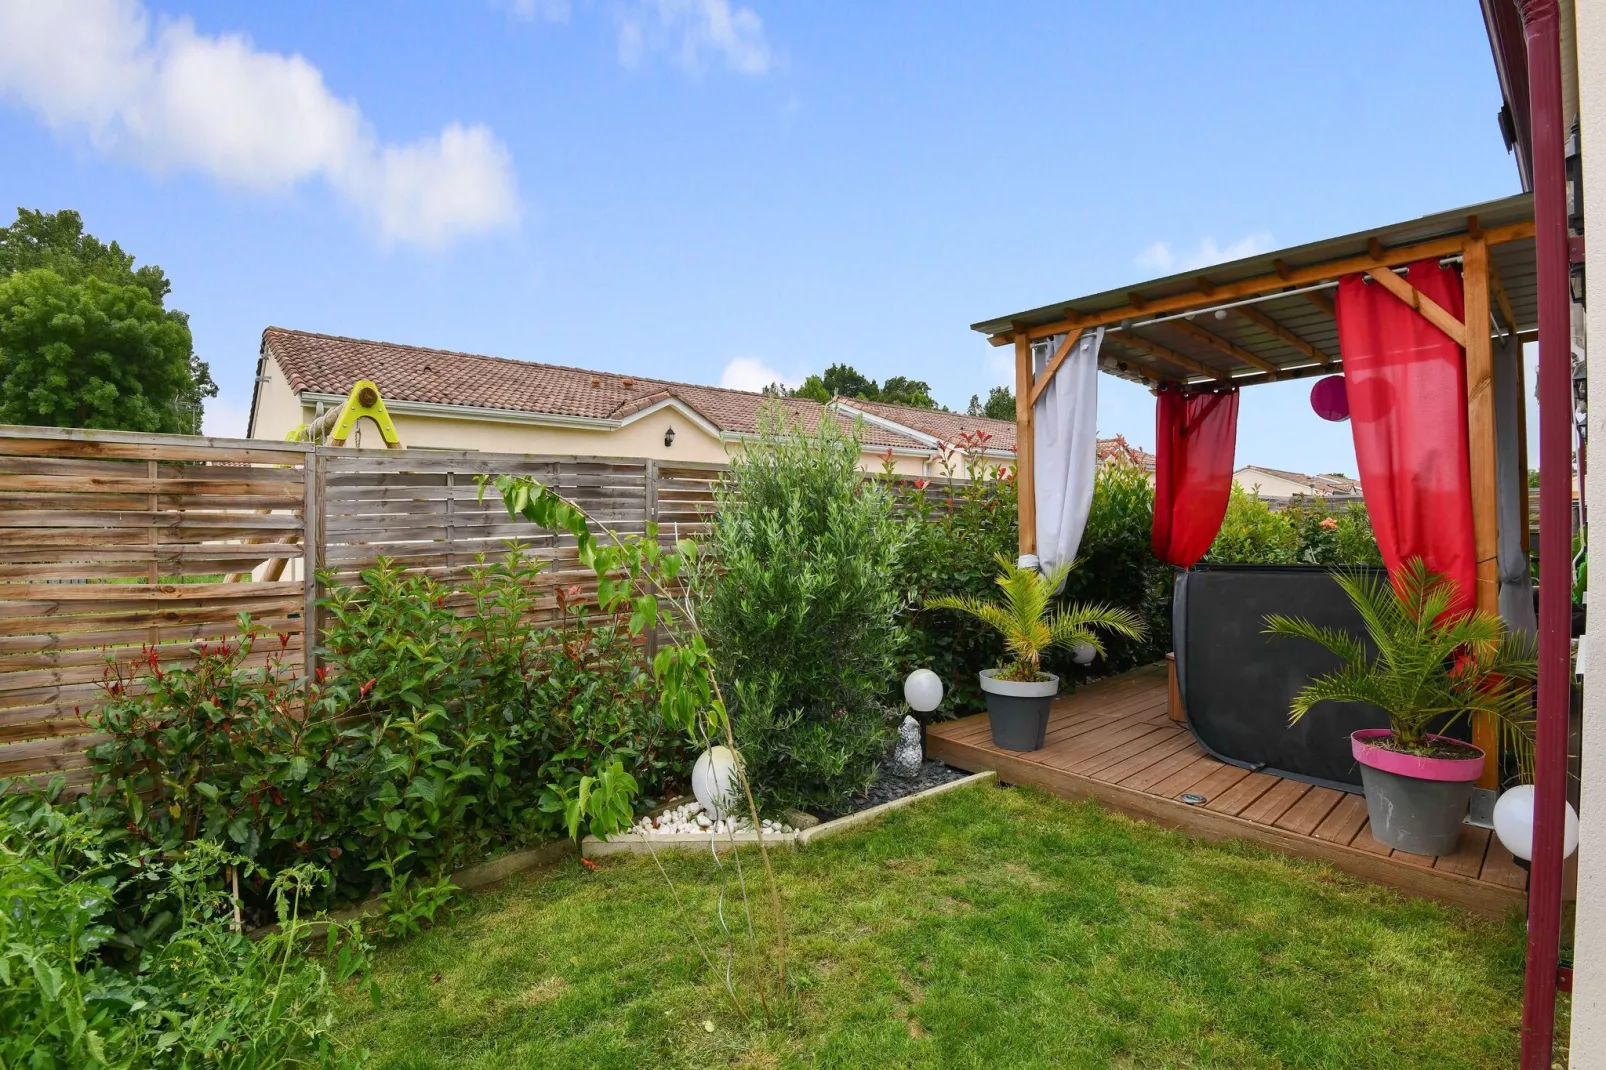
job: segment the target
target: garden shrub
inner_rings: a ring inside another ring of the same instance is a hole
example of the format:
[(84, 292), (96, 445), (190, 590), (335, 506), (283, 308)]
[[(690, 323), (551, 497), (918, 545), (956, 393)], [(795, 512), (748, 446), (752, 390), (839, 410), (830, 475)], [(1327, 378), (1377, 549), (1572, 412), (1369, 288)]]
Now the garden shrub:
[[(85, 714), (91, 726), (110, 737), (89, 751), (96, 777), (90, 794), (140, 850), (171, 855), (196, 838), (224, 844), (270, 872), (310, 860), (326, 866), (335, 879), (314, 892), (316, 905), (329, 906), (380, 893), (391, 931), (404, 933), (427, 923), (452, 891), (447, 873), (499, 847), (549, 839), (564, 829), (563, 801), (587, 773), (619, 764), (637, 790), (614, 798), (661, 797), (683, 775), (688, 754), (678, 735), (665, 729), (652, 680), (622, 620), (588, 615), (578, 587), (558, 590), (559, 622), (549, 627), (530, 623), (538, 608), (531, 583), (543, 563), (514, 547), (504, 558), (472, 566), (462, 587), (450, 587), (381, 558), (351, 587), (328, 584), (322, 667), (309, 687), (300, 677), (300, 655), (286, 660), (287, 637), (265, 634), (243, 617), (237, 640), (201, 645), (190, 664), (165, 664), (151, 651), (138, 662), (108, 668), (105, 701)], [(265, 882), (242, 888), (248, 915), (260, 923), (272, 913)]]
[(1382, 567), (1382, 559), (1365, 505), (1359, 502), (1349, 502), (1335, 506), (1321, 499), (1297, 497), (1282, 511), (1295, 533), (1297, 547), (1295, 563), (1331, 566), (1364, 565)]
[(1275, 512), (1258, 494), (1234, 483), (1221, 529), (1204, 559), (1208, 563), (1239, 564), (1305, 564), (1329, 566), (1356, 565), (1381, 565), (1381, 558), (1365, 506), (1357, 502), (1334, 505), (1320, 498), (1295, 497), (1284, 509)]
[(1297, 537), (1287, 518), (1271, 510), (1256, 492), (1245, 489), (1241, 484), (1234, 482), (1220, 529), (1204, 560), (1211, 563), (1285, 564), (1294, 562), (1297, 549)]
[[(235, 921), (235, 901), (217, 889), (223, 866), (249, 870), (249, 861), (208, 842), (189, 843), (176, 859), (124, 853), (120, 829), (105, 823), (87, 798), (72, 807), (61, 802), (62, 779), (48, 789), (30, 792), (0, 781), (0, 1017), (0, 1066), (50, 1068), (89, 1066), (137, 1068), (212, 1066), (247, 1068), (284, 1065), (357, 1066), (364, 1058), (338, 1045), (332, 1034), (331, 988), (367, 972), (368, 948), (359, 927), (330, 925), (321, 959), (305, 955), (307, 924), (298, 910), (304, 891), (321, 878), (317, 868), (306, 863), (274, 875), (268, 886), (280, 926), (254, 942)], [(175, 919), (168, 931), (131, 954), (117, 945), (116, 903), (132, 894)]]
[(766, 809), (794, 806), (830, 813), (870, 785), (893, 733), (884, 697), (896, 671), (902, 601), (895, 574), (908, 537), (908, 525), (895, 518), (892, 492), (859, 472), (860, 434), (825, 418), (811, 434), (772, 410), (761, 416), (760, 435), (732, 460), (728, 475), (715, 489), (717, 510), (710, 533), (710, 552), (721, 573), (704, 600), (700, 617), (722, 679), (735, 682), (735, 735), (752, 787)]
[(1088, 519), (1077, 555), (1081, 563), (1069, 576), (1061, 601), (1126, 607), (1140, 614), (1147, 632), (1139, 641), (1112, 633), (1104, 636), (1105, 655), (1089, 667), (1075, 666), (1068, 651), (1054, 649), (1048, 656), (1050, 671), (1072, 681), (1124, 671), (1157, 660), (1171, 649), (1172, 569), (1153, 555), (1151, 534), (1155, 492), (1145, 472), (1136, 465), (1113, 462), (1102, 465), (1097, 473)]
[(923, 608), (930, 599), (942, 596), (991, 597), (996, 591), (997, 555), (1013, 557), (1018, 553), (1018, 505), (1012, 468), (991, 464), (984, 452), (991, 436), (985, 431), (962, 434), (959, 444), (942, 446), (935, 458), (946, 473), (936, 481), (924, 479), (899, 483), (910, 544), (900, 560), (897, 581), (909, 607), (903, 620), (906, 636), (890, 699), (901, 704), (901, 679), (916, 668), (929, 668), (944, 681), (945, 694), (935, 718), (984, 707), (976, 674), (1002, 662), (1004, 646), (996, 630), (962, 624), (950, 613)]
[[(908, 633), (897, 682), (913, 668), (930, 668), (942, 678), (946, 691), (936, 719), (986, 708), (977, 679), (980, 670), (1002, 664), (1002, 641), (989, 629), (971, 627), (947, 612), (918, 608), (937, 596), (994, 596), (998, 553), (1013, 559), (1018, 552), (1018, 505), (1012, 467), (992, 464), (986, 457), (987, 433), (962, 434), (960, 443), (942, 448), (936, 458), (946, 472), (936, 485), (946, 491), (932, 501), (927, 479), (902, 483), (912, 544), (901, 562), (899, 581), (912, 608), (905, 619)], [(1142, 470), (1133, 465), (1101, 465), (1079, 554), (1082, 564), (1070, 574), (1062, 599), (1131, 608), (1143, 617), (1148, 635), (1141, 642), (1109, 635), (1106, 656), (1090, 666), (1076, 666), (1067, 652), (1053, 651), (1045, 658), (1048, 669), (1069, 683), (1151, 662), (1170, 648), (1171, 573), (1150, 551), (1154, 492)]]

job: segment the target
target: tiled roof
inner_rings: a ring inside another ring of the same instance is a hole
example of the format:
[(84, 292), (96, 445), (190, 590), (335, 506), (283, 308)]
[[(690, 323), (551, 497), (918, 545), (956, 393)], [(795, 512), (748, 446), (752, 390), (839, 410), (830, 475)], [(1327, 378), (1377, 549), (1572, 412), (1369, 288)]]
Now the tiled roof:
[(1263, 473), (1283, 479), (1289, 482), (1310, 486), (1317, 494), (1340, 494), (1347, 495), (1360, 493), (1361, 486), (1359, 481), (1342, 475), (1310, 475), (1293, 471), (1273, 469), (1261, 466), (1248, 465), (1238, 470)]
[(1156, 471), (1156, 456), (1132, 445), (1122, 435), (1118, 434), (1111, 439), (1097, 439), (1096, 454), (1100, 462), (1132, 464), (1147, 472), (1152, 473)]
[[(604, 420), (620, 420), (672, 397), (722, 431), (739, 434), (756, 432), (761, 405), (778, 403), (811, 430), (828, 410), (817, 402), (797, 398), (775, 399), (756, 393), (489, 356), (269, 327), (263, 333), (263, 350), (277, 361), (293, 391), (345, 395), (359, 378), (374, 381), (387, 401), (429, 403)], [(924, 449), (926, 444), (910, 436), (865, 422), (862, 439), (867, 446)], [(834, 415), (842, 424), (850, 422), (847, 416)]]
[(837, 396), (834, 402), (907, 427), (950, 444), (957, 444), (962, 434), (980, 431), (990, 435), (986, 447), (1011, 452), (1016, 446), (1015, 422), (930, 409)]
[[(838, 396), (833, 402), (897, 423), (950, 444), (958, 444), (962, 434), (984, 432), (988, 435), (985, 447), (1012, 453), (1016, 446), (1016, 426), (1014, 422), (964, 414)], [(1131, 463), (1151, 473), (1155, 468), (1155, 456), (1129, 444), (1122, 435), (1097, 440), (1097, 456), (1100, 461)]]

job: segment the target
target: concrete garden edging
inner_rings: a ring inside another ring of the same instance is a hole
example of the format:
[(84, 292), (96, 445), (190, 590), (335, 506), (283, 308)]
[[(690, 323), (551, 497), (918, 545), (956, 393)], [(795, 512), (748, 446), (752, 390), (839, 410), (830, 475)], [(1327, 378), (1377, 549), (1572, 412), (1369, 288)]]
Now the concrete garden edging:
[[(705, 834), (656, 834), (649, 836), (634, 834), (623, 835), (604, 841), (588, 835), (581, 843), (581, 856), (590, 859), (629, 854), (648, 855), (656, 851), (685, 852), (709, 851), (711, 838), (716, 849), (723, 852), (734, 846), (756, 846), (759, 836), (751, 831), (711, 835)], [(985, 771), (942, 784), (792, 833), (769, 833), (764, 838), (766, 844), (789, 848), (798, 847), (875, 822), (888, 813), (941, 794), (987, 781), (997, 782), (997, 772)]]
[(926, 799), (988, 781), (997, 782), (996, 771), (984, 771), (942, 784), (817, 825), (796, 834), (799, 845), (805, 845), (874, 822), (889, 813)]

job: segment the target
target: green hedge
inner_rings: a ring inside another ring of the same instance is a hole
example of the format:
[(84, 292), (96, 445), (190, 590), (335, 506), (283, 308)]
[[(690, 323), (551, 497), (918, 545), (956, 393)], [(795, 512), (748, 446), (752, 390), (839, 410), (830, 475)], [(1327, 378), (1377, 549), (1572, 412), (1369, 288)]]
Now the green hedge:
[(1355, 502), (1333, 505), (1319, 498), (1297, 497), (1282, 511), (1274, 511), (1258, 496), (1235, 482), (1220, 532), (1203, 560), (1212, 563), (1255, 564), (1382, 565), (1381, 558), (1365, 505)]

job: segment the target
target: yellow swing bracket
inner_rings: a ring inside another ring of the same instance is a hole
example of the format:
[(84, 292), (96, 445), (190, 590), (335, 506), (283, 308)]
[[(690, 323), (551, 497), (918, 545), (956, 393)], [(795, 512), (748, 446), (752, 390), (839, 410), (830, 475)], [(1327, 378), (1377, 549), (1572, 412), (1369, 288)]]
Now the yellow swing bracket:
[(378, 428), (388, 450), (402, 448), (402, 444), (376, 384), (368, 380), (359, 380), (353, 386), (347, 399), (340, 407), (325, 412), (309, 424), (303, 424), (286, 436), (289, 440), (310, 442), (338, 447), (344, 446), (359, 420), (365, 417), (370, 418)]

